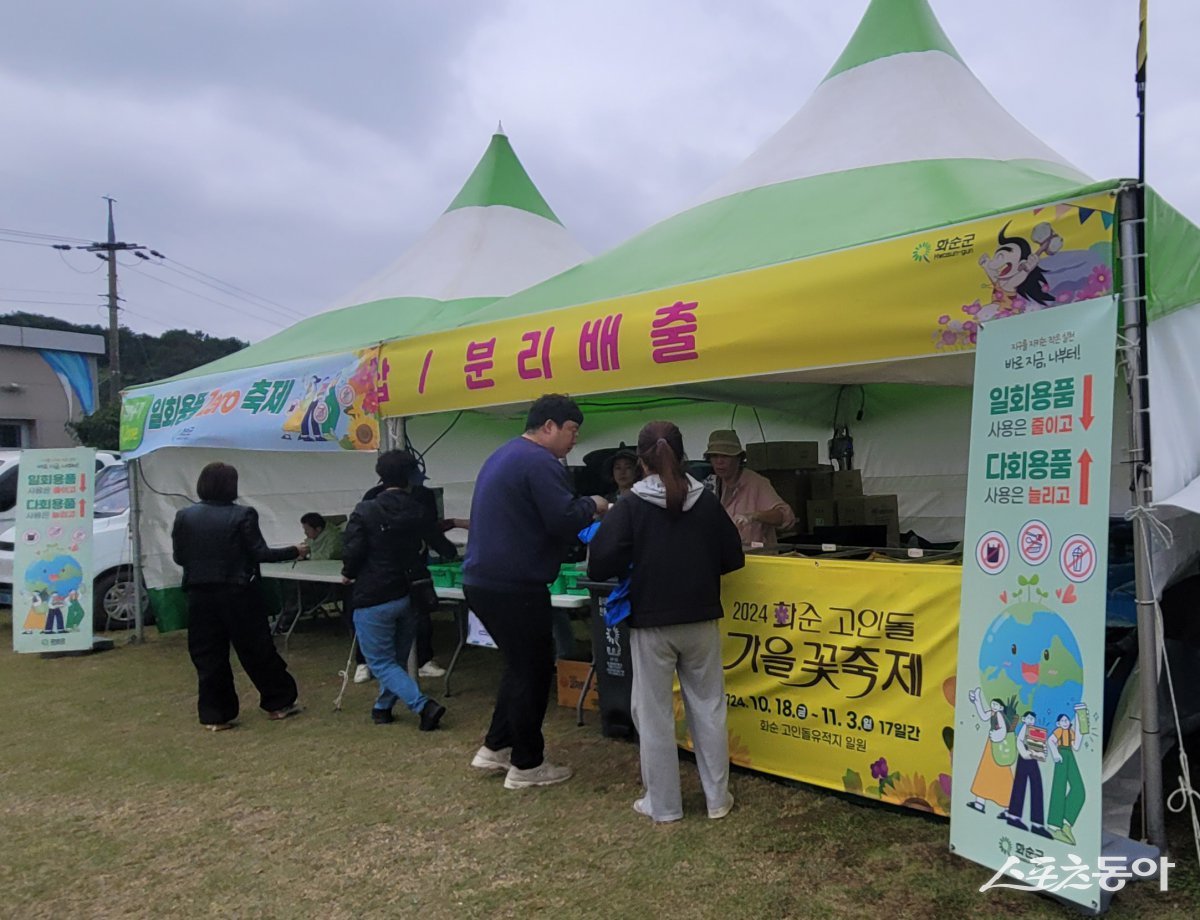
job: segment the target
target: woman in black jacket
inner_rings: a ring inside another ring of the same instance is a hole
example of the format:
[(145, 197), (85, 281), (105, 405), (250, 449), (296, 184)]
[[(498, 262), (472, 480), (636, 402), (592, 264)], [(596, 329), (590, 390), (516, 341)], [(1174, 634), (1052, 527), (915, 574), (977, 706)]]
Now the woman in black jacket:
[(360, 502), (349, 517), (343, 540), (343, 582), (353, 582), (354, 623), (357, 638), (370, 669), (379, 682), (380, 691), (371, 713), (374, 724), (391, 724), (394, 720), (393, 707), (399, 699), (418, 717), (421, 731), (435, 731), (447, 709), (423, 693), (404, 667), (417, 630), (418, 615), (413, 606), (412, 577), (423, 569), (421, 554), (423, 543), (440, 539), (436, 508), (413, 494), (412, 477), (418, 466), (415, 457), (407, 451), (394, 450), (380, 453), (375, 467), (382, 487), (372, 499)]
[(679, 820), (683, 814), (674, 726), (673, 679), (678, 675), (709, 817), (717, 820), (728, 814), (734, 803), (728, 789), (728, 745), (720, 631), (717, 622), (723, 615), (720, 599), (720, 577), (745, 565), (738, 531), (713, 494), (685, 472), (682, 436), (673, 422), (650, 422), (639, 432), (637, 453), (645, 477), (632, 487), (632, 495), (613, 505), (590, 544), (588, 577), (601, 580), (630, 572), (631, 644), (633, 670), (632, 713), (639, 736), (641, 768), (646, 794), (633, 803), (634, 810), (660, 823)]
[(296, 684), (275, 648), (259, 592), (259, 563), (295, 559), (308, 551), (303, 545), (271, 549), (263, 540), (255, 508), (236, 504), (238, 475), (235, 467), (218, 461), (203, 467), (196, 484), (199, 502), (177, 512), (172, 532), (173, 560), (183, 568), (183, 589), (187, 595), (189, 615), (188, 648), (198, 676), (198, 713), (201, 724), (212, 732), (232, 728), (240, 709), (229, 658), (230, 643), (260, 694), (260, 707), (275, 721), (298, 713)]

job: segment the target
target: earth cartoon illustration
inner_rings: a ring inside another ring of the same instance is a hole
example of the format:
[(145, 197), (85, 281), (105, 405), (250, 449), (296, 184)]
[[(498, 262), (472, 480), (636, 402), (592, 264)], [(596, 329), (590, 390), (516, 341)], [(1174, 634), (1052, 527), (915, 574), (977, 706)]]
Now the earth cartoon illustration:
[(26, 590), (30, 592), (58, 593), (65, 597), (69, 592), (77, 590), (82, 582), (82, 570), (77, 560), (68, 555), (59, 555), (47, 560), (38, 560), (27, 568), (25, 574)]
[(1004, 609), (989, 626), (981, 645), (979, 659), (981, 686), (986, 698), (1015, 702), (1017, 714), (1032, 710), (1039, 726), (1052, 726), (1059, 714), (1072, 712), (1074, 706), (1082, 700), (1083, 680), (1082, 658), (1077, 641), (1068, 623), (1059, 615), (1037, 602), (1018, 602)]

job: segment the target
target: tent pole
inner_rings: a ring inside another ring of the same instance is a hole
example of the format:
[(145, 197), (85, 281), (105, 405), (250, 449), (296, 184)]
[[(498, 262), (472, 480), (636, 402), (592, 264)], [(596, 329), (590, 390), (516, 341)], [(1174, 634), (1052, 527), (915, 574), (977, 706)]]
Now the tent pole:
[(1145, 255), (1142, 245), (1144, 220), (1140, 187), (1126, 186), (1118, 195), (1119, 239), (1122, 279), (1123, 336), (1125, 340), (1126, 368), (1133, 416), (1130, 437), (1130, 454), (1135, 508), (1144, 510), (1133, 519), (1135, 578), (1141, 685), (1142, 812), (1148, 842), (1165, 854), (1166, 844), (1158, 702), (1159, 647), (1155, 585), (1153, 579), (1150, 530), (1146, 518), (1153, 499), (1149, 450), (1149, 398), (1146, 362), (1146, 319), (1143, 266)]
[(135, 631), (130, 644), (140, 644), (144, 642), (144, 624), (143, 609), (144, 597), (142, 557), (140, 528), (141, 520), (141, 508), (139, 491), (140, 463), (139, 459), (128, 460), (128, 478), (130, 494), (130, 517), (132, 544), (132, 566), (134, 589), (134, 617)]

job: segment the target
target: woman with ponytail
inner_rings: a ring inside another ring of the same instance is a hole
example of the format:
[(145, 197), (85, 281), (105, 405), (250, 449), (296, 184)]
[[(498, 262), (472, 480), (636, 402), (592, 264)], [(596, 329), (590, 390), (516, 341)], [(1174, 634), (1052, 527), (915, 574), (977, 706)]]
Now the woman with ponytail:
[(673, 422), (648, 422), (638, 435), (637, 452), (643, 478), (632, 487), (632, 495), (613, 506), (590, 544), (588, 575), (597, 581), (630, 573), (630, 625), (633, 668), (632, 713), (639, 734), (641, 769), (646, 794), (633, 803), (634, 810), (660, 824), (681, 819), (683, 815), (677, 750), (674, 732), (673, 679), (678, 674), (709, 818), (720, 819), (730, 812), (734, 801), (728, 790), (728, 747), (720, 630), (716, 621), (721, 618), (720, 577), (745, 565), (738, 530), (713, 494), (685, 471), (682, 435)]

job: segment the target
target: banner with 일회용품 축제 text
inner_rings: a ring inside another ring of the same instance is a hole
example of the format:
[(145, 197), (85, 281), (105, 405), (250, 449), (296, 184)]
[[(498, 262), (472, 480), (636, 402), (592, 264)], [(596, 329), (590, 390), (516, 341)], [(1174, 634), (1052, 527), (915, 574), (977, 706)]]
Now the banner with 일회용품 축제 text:
[[(725, 669), (731, 762), (745, 767), (928, 812), (947, 814), (950, 800), (950, 755), (957, 607), (962, 573), (957, 566), (750, 556), (745, 568), (722, 579), (722, 661)], [(676, 740), (689, 747), (681, 699), (676, 692)]]
[(96, 457), (94, 448), (70, 448), (66, 449), (29, 449), (22, 451), (18, 474), (16, 514), (14, 532), (12, 619), (14, 651), (23, 653), (91, 650), (93, 642), (93, 503)]
[(250, 450), (297, 451), (378, 450), (378, 403), (388, 394), (379, 379), (378, 346), (352, 352), (327, 355), (230, 372), (177, 380), (136, 389), (123, 395), (120, 425), (120, 447), (128, 459), (165, 447), (224, 447)]

